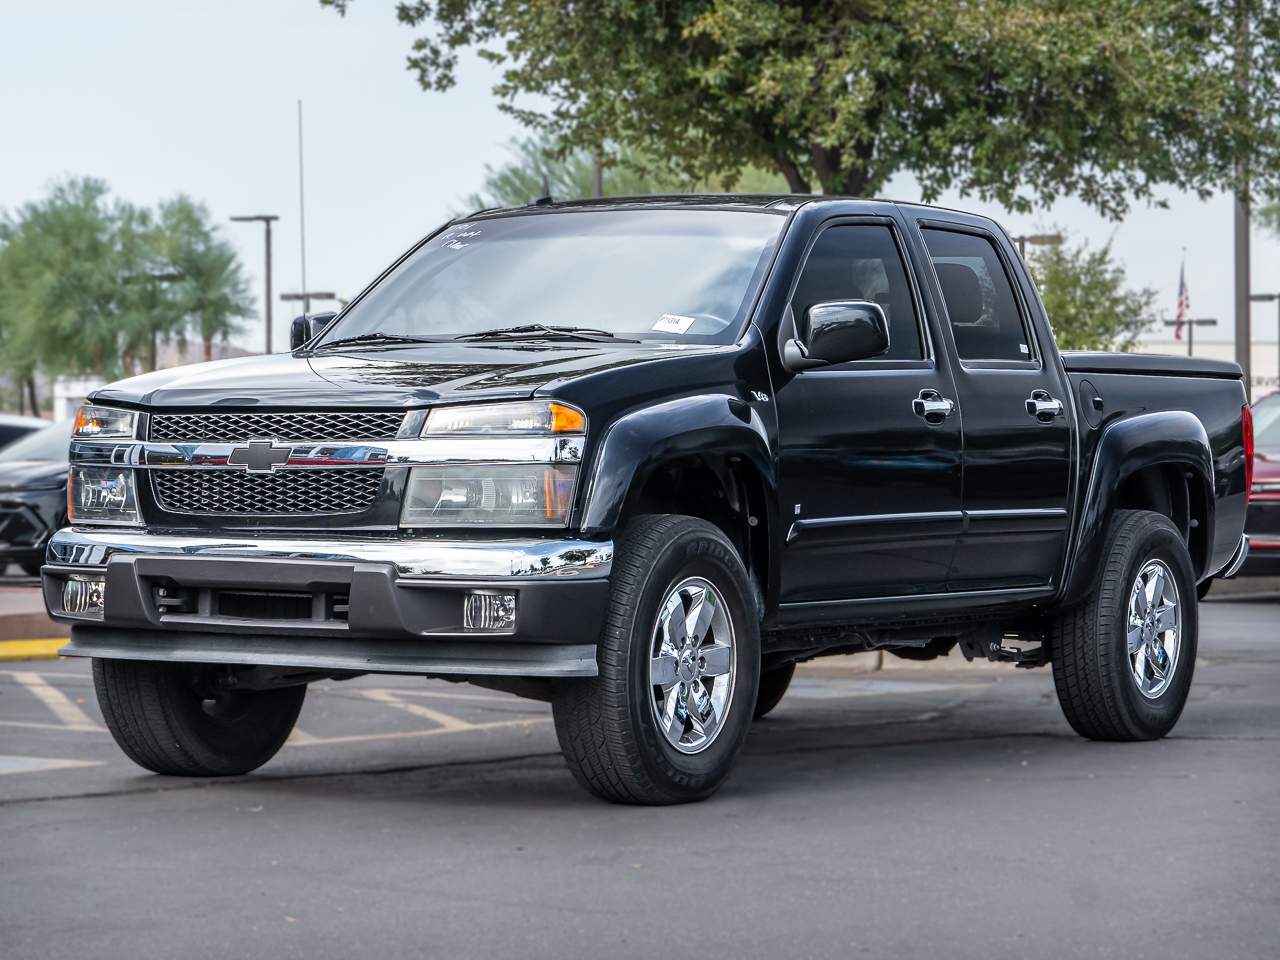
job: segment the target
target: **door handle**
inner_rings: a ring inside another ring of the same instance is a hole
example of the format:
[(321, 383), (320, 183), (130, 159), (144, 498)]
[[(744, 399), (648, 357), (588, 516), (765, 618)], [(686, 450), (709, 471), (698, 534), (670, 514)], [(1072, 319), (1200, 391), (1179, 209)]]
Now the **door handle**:
[(944, 397), (935, 389), (923, 389), (912, 402), (912, 410), (918, 416), (933, 424), (940, 424), (954, 412), (954, 401)]
[(1033, 391), (1031, 395), (1025, 402), (1027, 413), (1037, 418), (1040, 422), (1048, 423), (1063, 413), (1063, 405), (1062, 401), (1052, 397), (1046, 390), (1038, 389)]

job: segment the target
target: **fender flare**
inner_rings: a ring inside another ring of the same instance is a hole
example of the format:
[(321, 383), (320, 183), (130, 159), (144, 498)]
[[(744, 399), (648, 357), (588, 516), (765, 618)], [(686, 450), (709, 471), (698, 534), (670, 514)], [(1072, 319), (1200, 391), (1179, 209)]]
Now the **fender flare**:
[(1212, 547), (1215, 513), (1213, 457), (1206, 429), (1196, 416), (1186, 411), (1165, 411), (1140, 414), (1113, 422), (1104, 429), (1099, 441), (1088, 483), (1081, 504), (1074, 542), (1069, 553), (1061, 602), (1068, 605), (1082, 600), (1092, 587), (1093, 576), (1102, 562), (1101, 554), (1110, 518), (1116, 509), (1120, 489), (1126, 480), (1139, 471), (1153, 466), (1174, 465), (1196, 475), (1206, 493), (1199, 507), (1206, 528), (1203, 532), (1204, 556), (1192, 556), (1193, 566), (1202, 573), (1208, 569)]
[(741, 399), (725, 394), (683, 397), (639, 409), (619, 417), (608, 428), (596, 449), (587, 486), (579, 529), (585, 537), (615, 531), (627, 509), (655, 469), (663, 463), (676, 458), (700, 454), (719, 454), (739, 457), (754, 466), (764, 482), (770, 534), (775, 536), (776, 484), (774, 461), (766, 428), (758, 412)]

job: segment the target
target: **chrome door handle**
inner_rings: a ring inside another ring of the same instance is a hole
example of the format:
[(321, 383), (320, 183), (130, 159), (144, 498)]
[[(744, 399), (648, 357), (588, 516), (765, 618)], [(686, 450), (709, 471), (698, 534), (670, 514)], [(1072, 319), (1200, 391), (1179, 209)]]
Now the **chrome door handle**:
[(915, 414), (923, 418), (930, 423), (937, 424), (942, 422), (954, 412), (954, 401), (944, 397), (935, 389), (923, 389), (912, 402), (912, 409)]
[(1063, 413), (1063, 405), (1062, 401), (1052, 397), (1046, 390), (1038, 389), (1033, 391), (1031, 395), (1025, 402), (1027, 413), (1035, 417), (1041, 422), (1048, 423)]

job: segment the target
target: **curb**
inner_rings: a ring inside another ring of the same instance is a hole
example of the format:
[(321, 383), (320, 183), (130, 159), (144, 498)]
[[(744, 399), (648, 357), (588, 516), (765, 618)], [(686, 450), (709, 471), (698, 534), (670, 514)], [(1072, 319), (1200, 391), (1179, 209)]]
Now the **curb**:
[(0, 641), (0, 662), (8, 662), (24, 660), (47, 659), (56, 659), (58, 655), (57, 651), (68, 642), (68, 637), (56, 638)]

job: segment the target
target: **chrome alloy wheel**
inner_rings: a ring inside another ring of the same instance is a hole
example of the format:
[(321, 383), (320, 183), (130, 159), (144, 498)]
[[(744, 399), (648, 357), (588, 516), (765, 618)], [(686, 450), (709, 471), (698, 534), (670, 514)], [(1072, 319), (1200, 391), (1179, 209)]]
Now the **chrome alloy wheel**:
[(736, 669), (736, 649), (733, 628), (723, 596), (713, 584), (701, 577), (689, 577), (672, 587), (663, 601), (653, 630), (649, 671), (652, 712), (660, 730), (675, 749), (686, 754), (696, 754), (710, 746), (722, 728), (731, 701)]
[(1143, 696), (1155, 700), (1167, 689), (1174, 675), (1178, 662), (1181, 634), (1181, 609), (1177, 586), (1170, 568), (1162, 560), (1152, 559), (1141, 568), (1132, 587), (1128, 606), (1127, 647), (1133, 678)]

